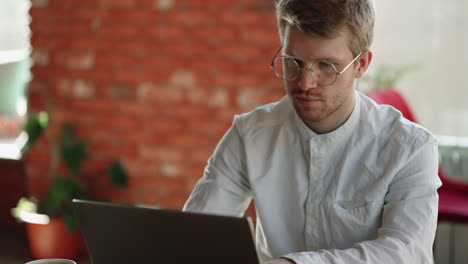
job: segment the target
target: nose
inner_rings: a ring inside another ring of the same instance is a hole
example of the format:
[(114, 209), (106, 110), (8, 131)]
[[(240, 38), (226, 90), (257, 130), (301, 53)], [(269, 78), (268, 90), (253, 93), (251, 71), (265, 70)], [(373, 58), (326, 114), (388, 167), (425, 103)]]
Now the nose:
[(317, 84), (318, 80), (316, 74), (312, 71), (308, 69), (302, 69), (298, 77), (299, 81), (298, 82), (298, 86), (301, 90), (305, 91), (316, 88), (319, 85)]

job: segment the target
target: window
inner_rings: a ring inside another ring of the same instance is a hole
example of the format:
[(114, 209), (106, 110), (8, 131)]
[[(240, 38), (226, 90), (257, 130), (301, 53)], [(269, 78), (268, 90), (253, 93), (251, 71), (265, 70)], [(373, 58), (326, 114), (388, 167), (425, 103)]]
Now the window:
[(26, 110), (25, 88), (30, 78), (30, 61), (29, 56), (30, 48), (29, 13), (30, 4), (29, 0), (1, 0), (0, 3), (0, 157), (15, 157), (19, 153), (13, 144), (18, 136), (18, 132), (22, 124)]
[[(468, 22), (466, 15), (468, 4), (466, 0), (445, 1), (441, 0), (414, 0), (410, 1), (402, 0), (374, 0), (377, 13), (374, 43), (371, 48), (374, 52), (374, 58), (369, 70), (370, 75), (381, 65), (390, 65), (396, 67), (408, 65), (415, 65), (416, 67), (401, 78), (395, 88), (404, 94), (414, 110), (419, 122), (436, 135), (445, 136), (468, 137), (468, 105), (465, 98), (468, 98), (468, 89), (466, 89), (466, 70), (468, 66), (468, 34)], [(364, 81), (358, 84), (365, 89)]]

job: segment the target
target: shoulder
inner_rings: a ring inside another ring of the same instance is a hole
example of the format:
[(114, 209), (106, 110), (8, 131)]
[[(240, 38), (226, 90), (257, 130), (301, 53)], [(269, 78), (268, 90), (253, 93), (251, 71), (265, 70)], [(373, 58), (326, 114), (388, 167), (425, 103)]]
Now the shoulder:
[(376, 103), (371, 99), (360, 93), (361, 107), (361, 122), (363, 129), (367, 130), (368, 134), (377, 138), (381, 143), (385, 142), (397, 144), (407, 149), (415, 148), (419, 148), (426, 143), (430, 142), (437, 144), (434, 136), (427, 129), (416, 123), (412, 122), (405, 118), (403, 116), (400, 111), (389, 105), (380, 105)]
[(291, 103), (287, 95), (279, 101), (261, 106), (256, 108), (250, 112), (235, 116), (234, 123), (241, 132), (246, 133), (270, 128), (283, 125), (289, 118), (293, 110)]

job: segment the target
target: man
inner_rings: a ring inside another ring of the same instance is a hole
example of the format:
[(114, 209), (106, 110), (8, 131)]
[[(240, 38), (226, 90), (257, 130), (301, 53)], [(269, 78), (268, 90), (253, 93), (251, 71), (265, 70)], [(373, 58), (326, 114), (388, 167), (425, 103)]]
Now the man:
[(391, 107), (378, 105), (355, 89), (356, 79), (362, 77), (372, 60), (371, 45), (373, 33), (374, 13), (371, 0), (280, 0), (276, 6), (279, 29), (282, 45), (272, 64), (276, 76), (284, 80), (288, 95), (280, 101), (260, 107), (251, 112), (235, 117), (233, 124), (221, 141), (209, 161), (203, 178), (199, 181), (183, 210), (242, 216), (253, 197), (257, 214), (256, 241), (260, 259), (270, 264), (293, 263), (432, 263), (432, 246), (436, 231), (438, 197), (437, 189), (441, 184), (437, 175), (438, 162), (436, 141), (430, 133), (421, 127), (404, 119), (398, 111)]

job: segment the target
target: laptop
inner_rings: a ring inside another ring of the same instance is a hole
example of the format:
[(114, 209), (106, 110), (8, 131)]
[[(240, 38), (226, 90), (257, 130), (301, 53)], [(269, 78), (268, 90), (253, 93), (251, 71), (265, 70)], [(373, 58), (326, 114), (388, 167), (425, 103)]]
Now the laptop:
[(259, 264), (252, 234), (252, 223), (250, 218), (242, 218), (184, 212), (172, 210), (165, 210), (74, 199), (73, 205), (87, 247), (93, 264), (163, 263), (168, 264), (196, 263), (205, 264)]

